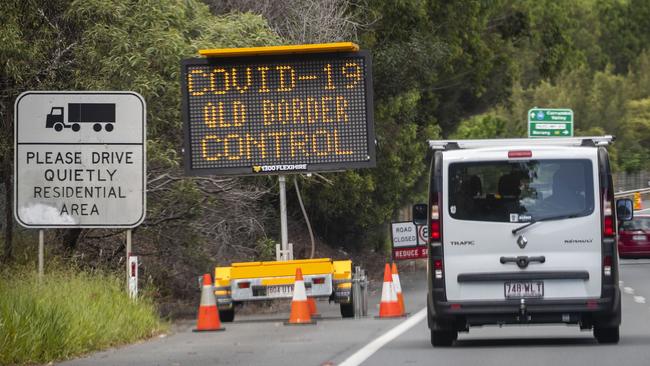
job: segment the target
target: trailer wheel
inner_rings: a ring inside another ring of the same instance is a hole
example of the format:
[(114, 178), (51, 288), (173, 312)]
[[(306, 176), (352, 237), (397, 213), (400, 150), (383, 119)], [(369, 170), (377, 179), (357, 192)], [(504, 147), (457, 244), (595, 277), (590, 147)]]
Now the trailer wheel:
[(114, 128), (113, 124), (109, 124), (111, 123), (107, 124), (106, 123), (105, 127), (104, 127), (107, 132), (111, 132)]
[(54, 126), (55, 131), (59, 132), (63, 130), (64, 127), (62, 123), (56, 123)]
[(80, 125), (78, 123), (74, 123), (71, 127), (74, 132), (78, 132), (80, 129)]
[(220, 321), (225, 322), (234, 322), (235, 312), (234, 305), (231, 309), (225, 310), (219, 310), (219, 315)]
[(97, 123), (96, 122), (93, 126), (93, 130), (97, 132), (101, 131), (102, 127), (101, 124)]
[(340, 308), (341, 316), (344, 318), (350, 318), (354, 317), (354, 306), (352, 302), (351, 302), (347, 304), (342, 303), (340, 304)]

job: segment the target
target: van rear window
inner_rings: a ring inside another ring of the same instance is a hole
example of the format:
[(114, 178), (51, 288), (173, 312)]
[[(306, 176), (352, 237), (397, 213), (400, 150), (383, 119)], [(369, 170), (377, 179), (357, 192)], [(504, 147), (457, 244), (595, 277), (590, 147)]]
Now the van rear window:
[(559, 159), (555, 160), (533, 160), (522, 162), (501, 161), (487, 162), (463, 162), (450, 164), (448, 185), (449, 213), (454, 219), (481, 221), (506, 222), (526, 222), (552, 216), (567, 215), (578, 217), (591, 214), (594, 209), (594, 188), (592, 164), (590, 160), (582, 159)]

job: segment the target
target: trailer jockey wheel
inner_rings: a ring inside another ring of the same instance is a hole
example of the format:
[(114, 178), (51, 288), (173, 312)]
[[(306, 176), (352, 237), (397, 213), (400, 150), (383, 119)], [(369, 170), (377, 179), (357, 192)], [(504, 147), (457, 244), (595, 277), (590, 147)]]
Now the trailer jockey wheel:
[(102, 127), (101, 124), (97, 123), (96, 122), (93, 126), (93, 130), (97, 132), (101, 131)]
[(114, 128), (113, 124), (106, 124), (105, 127), (104, 127), (107, 132), (111, 132)]
[(74, 123), (71, 128), (72, 128), (73, 131), (76, 132), (80, 130), (80, 125), (78, 123)]

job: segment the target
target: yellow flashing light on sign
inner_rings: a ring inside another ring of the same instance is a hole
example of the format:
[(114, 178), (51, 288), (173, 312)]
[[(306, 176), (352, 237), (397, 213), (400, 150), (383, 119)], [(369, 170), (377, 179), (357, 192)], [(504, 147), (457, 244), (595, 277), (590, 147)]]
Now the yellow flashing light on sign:
[(274, 46), (262, 47), (236, 48), (207, 49), (199, 50), (200, 55), (208, 57), (227, 57), (250, 56), (272, 55), (289, 54), (314, 53), (337, 52), (354, 52), (359, 51), (359, 46), (351, 42), (340, 42), (336, 43), (315, 44), (297, 45)]

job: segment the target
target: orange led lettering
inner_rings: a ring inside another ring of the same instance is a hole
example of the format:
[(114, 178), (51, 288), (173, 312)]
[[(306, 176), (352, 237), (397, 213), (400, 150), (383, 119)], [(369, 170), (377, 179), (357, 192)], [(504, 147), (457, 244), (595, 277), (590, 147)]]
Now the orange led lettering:
[(315, 99), (311, 97), (307, 97), (306, 99), (307, 111), (307, 119), (308, 123), (313, 123), (318, 122), (319, 118), (319, 111), (318, 113), (319, 108), (318, 104)]
[(342, 96), (337, 96), (336, 99), (336, 118), (337, 122), (348, 122), (348, 116), (346, 112), (346, 108), (348, 107), (348, 103), (346, 99)]
[(266, 143), (264, 139), (264, 134), (260, 134), (259, 139), (255, 139), (248, 134), (246, 134), (246, 155), (247, 159), (251, 159), (251, 153), (252, 147), (259, 149), (262, 159), (266, 159)]
[(267, 134), (275, 138), (275, 142), (276, 158), (280, 158), (281, 152), (281, 138), (287, 134), (284, 132), (271, 132)]
[(293, 120), (294, 124), (299, 124), (297, 123), (304, 124), (304, 120), (302, 112), (303, 107), (303, 103), (301, 99), (293, 99), (292, 102), (292, 112)]
[(258, 67), (257, 70), (260, 71), (261, 82), (261, 86), (258, 92), (263, 93), (270, 92), (270, 89), (268, 89), (267, 84), (268, 80), (267, 71), (269, 71), (269, 67), (263, 66), (262, 67)]
[[(231, 135), (227, 135), (226, 139), (222, 140), (224, 141), (224, 154), (228, 159), (229, 160), (237, 160), (241, 159), (242, 152), (243, 146), (242, 139), (239, 135), (233, 134), (229, 134)], [(239, 155), (230, 155), (229, 143), (231, 139), (235, 139), (238, 141), (239, 149)]]
[(223, 113), (223, 103), (221, 102), (218, 103), (218, 107), (209, 101), (203, 108), (204, 114), (204, 123), (210, 128), (216, 128), (218, 123), (220, 127), (229, 127), (229, 124), (224, 124)]
[(349, 89), (354, 87), (362, 78), (361, 70), (360, 66), (356, 63), (346, 63), (342, 68), (342, 72), (343, 76), (349, 79), (350, 83), (345, 87)]
[(233, 121), (234, 121), (233, 125), (236, 127), (241, 127), (246, 121), (246, 112), (245, 105), (240, 101), (234, 101), (233, 104)]
[[(210, 76), (210, 89), (213, 93), (218, 95), (225, 94), (229, 89), (229, 79), (228, 74), (226, 70), (221, 68), (214, 68)], [(223, 74), (223, 89), (217, 89), (216, 85), (217, 83), (217, 74)]]
[(268, 125), (272, 124), (275, 120), (274, 111), (274, 105), (272, 101), (268, 100), (263, 100), (262, 104), (263, 118), (263, 123), (264, 125)]
[[(317, 156), (327, 156), (331, 150), (331, 146), (330, 137), (328, 132), (324, 130), (317, 130), (313, 135), (312, 139), (313, 145), (313, 149)], [(318, 137), (320, 136), (324, 136), (325, 138), (326, 146), (326, 150), (325, 151), (319, 150), (318, 143)]]
[(330, 90), (336, 89), (335, 88), (332, 81), (332, 69), (331, 64), (327, 64), (324, 70), (326, 72), (327, 82), (325, 89)]
[(290, 149), (291, 157), (295, 157), (295, 150), (299, 150), (303, 152), (302, 156), (309, 156), (308, 152), (306, 148), (307, 139), (305, 135), (305, 132), (301, 131), (291, 131), (290, 134)]
[(327, 123), (332, 122), (332, 119), (328, 116), (329, 110), (328, 102), (332, 102), (332, 97), (328, 96), (324, 96), (321, 98), (322, 114), (322, 121), (323, 123)]
[(290, 122), (290, 107), (288, 102), (283, 99), (277, 103), (277, 121), (282, 124), (286, 124)]
[[(292, 91), (295, 86), (295, 70), (290, 66), (287, 65), (283, 66), (276, 66), (276, 68), (279, 72), (279, 79), (280, 83), (279, 87), (276, 91)], [(287, 86), (287, 83), (285, 81), (286, 75), (287, 70), (289, 75), (289, 82), (290, 86)]]
[(193, 75), (199, 74), (203, 77), (205, 78), (209, 78), (209, 75), (204, 72), (200, 70), (195, 69), (190, 71), (187, 76), (188, 86), (188, 90), (191, 96), (201, 96), (205, 94), (208, 90), (208, 88), (204, 87), (203, 87), (201, 91), (195, 91), (194, 88), (195, 88), (194, 81), (194, 77)]
[(350, 155), (354, 153), (351, 151), (341, 150), (339, 147), (339, 134), (338, 130), (335, 129), (333, 132), (334, 146), (334, 150), (336, 155)]
[(239, 93), (243, 93), (247, 91), (250, 86), (252, 82), (252, 74), (251, 69), (250, 67), (246, 67), (246, 73), (245, 71), (246, 79), (246, 83), (244, 86), (240, 86), (238, 82), (237, 70), (236, 68), (232, 68), (231, 70), (232, 84), (239, 92)]
[(222, 141), (222, 140), (217, 137), (219, 136), (213, 135), (207, 135), (202, 139), (201, 144), (201, 148), (202, 156), (205, 160), (212, 161), (218, 160), (221, 158), (222, 154), (217, 153), (214, 155), (209, 155), (208, 150), (208, 142), (209, 144), (212, 140), (213, 143), (218, 143)]

